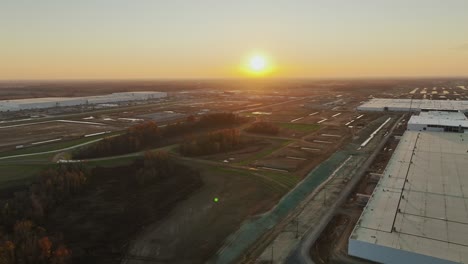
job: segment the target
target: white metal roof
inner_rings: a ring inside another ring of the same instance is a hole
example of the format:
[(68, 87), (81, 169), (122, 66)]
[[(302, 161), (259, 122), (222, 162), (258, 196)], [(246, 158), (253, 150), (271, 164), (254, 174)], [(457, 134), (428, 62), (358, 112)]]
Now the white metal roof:
[(420, 111), (421, 109), (444, 110), (457, 110), (465, 112), (468, 111), (468, 101), (456, 100), (438, 100), (416, 99), (380, 99), (374, 98), (364, 103), (357, 108), (358, 110), (367, 111), (382, 111), (386, 108), (390, 111)]
[(459, 112), (454, 112), (432, 111), (426, 112), (420, 112), (419, 115), (412, 115), (409, 121), (408, 120), (409, 124), (414, 124), (435, 125), (448, 126), (457, 127), (459, 126), (464, 127), (468, 127), (468, 119), (463, 113)]
[(165, 92), (151, 91), (133, 91), (131, 92), (120, 92), (112, 93), (112, 95), (124, 95), (141, 94), (145, 95), (160, 94), (165, 94)]
[(22, 99), (6, 100), (0, 101), (0, 104), (6, 103), (17, 104), (22, 104), (41, 103), (54, 102), (67, 101), (72, 100), (81, 99), (81, 97), (42, 97), (40, 98), (30, 98)]
[(446, 133), (406, 131), (392, 157), (359, 220), (350, 238), (369, 243), (430, 256), (455, 262), (468, 263), (468, 135), (461, 133)]
[[(115, 93), (104, 95), (93, 96), (75, 97), (54, 97), (32, 98), (23, 99), (5, 100), (0, 100), (0, 111), (6, 111), (11, 110), (13, 111), (21, 109), (40, 108), (49, 107), (49, 105), (54, 103), (58, 105), (75, 105), (86, 104), (88, 101), (90, 104), (97, 103), (109, 102), (122, 101), (128, 101), (146, 99), (154, 98), (159, 97), (163, 97), (168, 94), (164, 92), (142, 91), (138, 91), (136, 92), (129, 92)], [(32, 104), (35, 107), (31, 107)]]
[(20, 99), (4, 100), (0, 100), (0, 104), (5, 103), (13, 103), (17, 104), (30, 103), (37, 103), (50, 102), (65, 101), (72, 100), (87, 99), (100, 98), (116, 96), (121, 96), (144, 95), (153, 95), (166, 94), (165, 92), (149, 91), (137, 91), (133, 92), (121, 92), (109, 94), (92, 96), (72, 97), (50, 97), (30, 98)]

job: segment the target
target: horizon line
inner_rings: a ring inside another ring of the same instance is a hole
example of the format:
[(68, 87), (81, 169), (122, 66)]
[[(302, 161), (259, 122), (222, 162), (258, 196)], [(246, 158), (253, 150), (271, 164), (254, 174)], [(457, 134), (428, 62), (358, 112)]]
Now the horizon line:
[(316, 81), (325, 80), (397, 80), (438, 79), (463, 79), (468, 78), (468, 75), (463, 76), (453, 75), (436, 75), (432, 76), (428, 75), (412, 75), (410, 76), (361, 76), (351, 77), (347, 76), (337, 77), (181, 77), (143, 78), (131, 78), (133, 77), (125, 78), (42, 78), (20, 79), (0, 79), (0, 83), (15, 82), (113, 82), (142, 81), (224, 81), (257, 81), (280, 80), (305, 80), (303, 81), (312, 80)]

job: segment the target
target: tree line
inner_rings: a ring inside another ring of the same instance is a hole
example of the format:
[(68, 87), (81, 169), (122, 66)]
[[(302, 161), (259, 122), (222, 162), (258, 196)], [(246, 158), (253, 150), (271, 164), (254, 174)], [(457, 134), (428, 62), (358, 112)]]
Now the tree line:
[(202, 131), (208, 129), (229, 127), (237, 125), (246, 121), (246, 119), (232, 113), (215, 113), (204, 115), (198, 118), (190, 115), (185, 122), (181, 122), (169, 125), (163, 128), (159, 128), (156, 122), (150, 121), (135, 125), (127, 129), (124, 134), (117, 136), (106, 138), (74, 153), (74, 158), (81, 159), (95, 158), (116, 155), (120, 155), (144, 150), (161, 146), (165, 144), (167, 140), (178, 136), (182, 136)]
[(279, 127), (271, 123), (262, 121), (260, 122), (258, 122), (254, 123), (244, 130), (251, 133), (255, 133), (271, 135), (277, 135), (279, 132)]
[(41, 173), (37, 181), (26, 190), (14, 193), (14, 197), (0, 201), (0, 264), (8, 264), (51, 263), (56, 264), (69, 263), (71, 258), (71, 252), (63, 243), (60, 237), (49, 236), (47, 230), (35, 223), (43, 223), (47, 220), (47, 216), (56, 206), (65, 201), (70, 197), (80, 192), (86, 182), (87, 176), (87, 171), (77, 164), (71, 165), (69, 164), (49, 169)]
[(241, 147), (243, 142), (241, 140), (239, 131), (236, 129), (225, 129), (220, 131), (211, 132), (205, 135), (195, 138), (189, 139), (182, 143), (179, 147), (179, 151), (182, 155), (189, 156), (209, 155), (221, 152), (225, 152), (237, 149)]
[(177, 163), (172, 159), (164, 152), (157, 152), (145, 151), (143, 160), (136, 161), (137, 163), (142, 161), (141, 167), (136, 173), (135, 178), (135, 182), (140, 186), (145, 186), (149, 184), (153, 184), (161, 181), (175, 175), (180, 174), (189, 174), (193, 176), (198, 179), (200, 177), (199, 172)]
[[(91, 177), (99, 176), (99, 167), (94, 168), (93, 173), (80, 164), (73, 164), (61, 164), (55, 167), (45, 170), (38, 175), (37, 180), (22, 191), (16, 192), (9, 198), (0, 200), (0, 264), (67, 264), (72, 262), (72, 252), (64, 243), (62, 234), (55, 234), (56, 230), (52, 230), (53, 234), (42, 227), (54, 222), (50, 217), (56, 213), (58, 207), (67, 206), (67, 202), (81, 195), (86, 195), (87, 188), (108, 188), (104, 186), (94, 186), (103, 182), (95, 180)], [(116, 185), (128, 184), (127, 188), (133, 189), (143, 193), (149, 187), (158, 185), (165, 186), (175, 178), (179, 181), (183, 180), (184, 184), (179, 190), (188, 191), (202, 184), (199, 172), (175, 161), (165, 153), (146, 151), (142, 160), (137, 158), (131, 166), (135, 170), (131, 173), (117, 176), (114, 178), (122, 182)], [(128, 215), (132, 225), (137, 226), (145, 221), (145, 217), (135, 219), (135, 215), (144, 215), (150, 213), (142, 200), (130, 207), (131, 214), (122, 213), (115, 221), (125, 222)], [(168, 206), (167, 201), (161, 201), (162, 205), (157, 208)], [(104, 229), (92, 232), (105, 232), (109, 231)]]

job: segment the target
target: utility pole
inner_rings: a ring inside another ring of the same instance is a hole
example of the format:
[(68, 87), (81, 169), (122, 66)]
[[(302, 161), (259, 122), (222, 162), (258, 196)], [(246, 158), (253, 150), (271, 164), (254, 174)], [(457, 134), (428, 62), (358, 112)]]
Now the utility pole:
[(298, 231), (299, 227), (299, 214), (296, 218), (296, 234), (295, 238), (297, 239), (299, 236), (299, 229)]
[(410, 116), (411, 116), (412, 108), (412, 104), (414, 97), (414, 95), (412, 95), (410, 100), (409, 115)]
[(273, 239), (271, 246), (271, 263), (273, 264), (274, 262), (274, 253), (273, 253), (274, 251), (273, 247), (274, 243), (274, 241)]
[(326, 188), (325, 185), (323, 190), (324, 192), (324, 205), (326, 205)]

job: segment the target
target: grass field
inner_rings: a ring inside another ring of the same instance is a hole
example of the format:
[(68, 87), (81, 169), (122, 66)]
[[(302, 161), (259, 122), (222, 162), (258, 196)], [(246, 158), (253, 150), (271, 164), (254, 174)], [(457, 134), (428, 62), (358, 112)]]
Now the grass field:
[(271, 154), (275, 151), (291, 143), (293, 141), (289, 140), (274, 140), (278, 142), (274, 144), (273, 144), (258, 152), (239, 162), (238, 164), (243, 165), (245, 165), (255, 161), (263, 158)]
[(309, 132), (317, 130), (320, 128), (320, 125), (316, 124), (312, 124), (294, 123), (277, 123), (278, 126), (282, 128), (296, 131), (305, 132)]
[[(151, 242), (154, 237), (166, 237), (171, 240), (173, 236), (164, 236), (164, 230), (177, 230), (175, 236), (181, 238), (178, 243), (169, 243), (169, 240), (162, 243), (168, 247), (167, 252), (178, 252), (185, 247), (184, 256), (173, 255), (173, 259), (184, 258), (189, 258), (201, 263), (216, 252), (226, 237), (237, 229), (240, 224), (247, 218), (267, 211), (286, 193), (296, 185), (299, 179), (296, 175), (257, 170), (223, 167), (190, 161), (179, 161), (201, 171), (204, 184), (200, 190), (186, 198), (172, 208), (170, 217), (165, 218), (163, 222), (149, 226), (141, 236), (136, 237), (130, 248), (135, 249), (147, 248), (151, 252), (157, 252), (157, 245)], [(35, 176), (48, 167), (57, 165), (48, 161), (22, 160), (17, 159), (0, 162), (0, 190), (7, 188), (12, 191), (32, 182)], [(135, 158), (140, 157), (141, 152), (117, 157), (85, 161), (85, 166), (92, 168), (97, 166), (112, 167), (130, 164)], [(256, 157), (262, 157), (269, 154), (276, 149), (291, 141), (279, 140), (273, 147), (255, 154)], [(213, 197), (219, 197), (219, 202), (213, 204)], [(187, 249), (186, 242), (196, 246)], [(204, 237), (203, 243), (199, 243), (201, 237)], [(114, 182), (110, 178), (109, 182)], [(148, 257), (152, 257), (151, 253)]]
[[(51, 161), (52, 157), (57, 153), (47, 153), (49, 154), (44, 154), (25, 157), (18, 157), (4, 160), (0, 160), (0, 190), (3, 189), (22, 185), (30, 183), (34, 177), (38, 175), (42, 170), (50, 166), (56, 166), (57, 163)], [(114, 157), (97, 159), (86, 161), (83, 164), (90, 169), (97, 166), (106, 167), (110, 167), (127, 165), (133, 162), (137, 158), (142, 156), (142, 153), (138, 152)], [(59, 144), (53, 144), (55, 149), (59, 149), (64, 148), (62, 144), (61, 148), (56, 146)], [(151, 151), (164, 151), (166, 148), (155, 149)], [(73, 145), (80, 144), (79, 140), (75, 140)], [(46, 148), (41, 151), (48, 151)], [(90, 141), (90, 140), (81, 142), (82, 143)], [(53, 148), (50, 144), (49, 148)], [(173, 147), (172, 145), (168, 147)]]
[[(243, 169), (222, 167), (194, 161), (183, 161), (200, 171), (204, 183), (203, 187), (186, 200), (182, 201), (172, 210), (170, 215), (158, 224), (148, 226), (129, 244), (130, 254), (150, 258), (158, 258), (158, 252), (165, 252), (165, 257), (175, 263), (186, 263), (188, 259), (190, 263), (206, 263), (209, 257), (217, 252), (227, 237), (238, 228), (245, 219), (263, 213), (272, 208), (283, 195), (291, 189), (295, 177), (288, 175), (280, 175), (264, 174), (260, 171), (254, 171)], [(172, 230), (171, 235), (167, 235), (167, 230)], [(213, 202), (213, 198), (218, 198), (217, 202)], [(128, 261), (133, 264), (139, 261)]]
[(240, 176), (248, 177), (252, 180), (257, 182), (267, 188), (273, 191), (278, 192), (282, 194), (286, 192), (293, 187), (298, 183), (299, 179), (296, 175), (290, 174), (284, 174), (267, 171), (250, 171), (239, 169), (230, 168), (214, 167), (207, 168), (214, 172), (221, 172), (225, 174), (230, 174)]
[(40, 172), (48, 167), (54, 165), (43, 163), (39, 164), (0, 164), (0, 190), (9, 188), (23, 185), (28, 184), (32, 182), (35, 176), (39, 175)]

